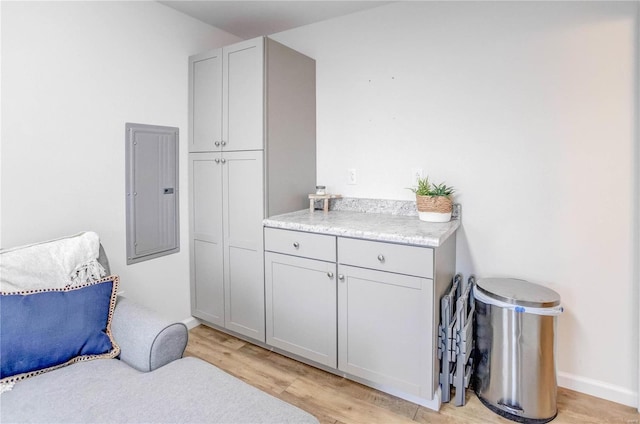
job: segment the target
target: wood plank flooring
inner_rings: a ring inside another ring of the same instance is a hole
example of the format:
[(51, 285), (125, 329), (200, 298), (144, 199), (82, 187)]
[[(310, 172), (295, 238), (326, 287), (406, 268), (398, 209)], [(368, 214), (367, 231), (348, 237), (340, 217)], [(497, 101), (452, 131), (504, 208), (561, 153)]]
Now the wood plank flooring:
[[(264, 391), (299, 407), (316, 416), (322, 424), (379, 423), (383, 424), (418, 423), (448, 424), (457, 423), (483, 424), (488, 423), (514, 423), (499, 416), (483, 406), (470, 389), (467, 394), (467, 404), (463, 407), (455, 407), (452, 403), (444, 404), (439, 413), (312, 367), (205, 326), (201, 325), (190, 331), (190, 338), (185, 355), (198, 357), (217, 366), (223, 370)], [(558, 415), (552, 424), (640, 424), (640, 416), (636, 409), (565, 389), (559, 387), (558, 398)]]

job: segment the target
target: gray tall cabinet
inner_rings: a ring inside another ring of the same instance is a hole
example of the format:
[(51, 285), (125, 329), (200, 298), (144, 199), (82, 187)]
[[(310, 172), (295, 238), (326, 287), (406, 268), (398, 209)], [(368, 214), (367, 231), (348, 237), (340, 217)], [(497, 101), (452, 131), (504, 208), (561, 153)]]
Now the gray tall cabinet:
[(265, 304), (262, 218), (308, 207), (307, 194), (313, 191), (316, 182), (315, 113), (315, 61), (306, 56), (268, 38), (260, 37), (189, 57), (189, 180), (190, 258), (191, 302), (192, 315), (208, 324), (265, 343)]

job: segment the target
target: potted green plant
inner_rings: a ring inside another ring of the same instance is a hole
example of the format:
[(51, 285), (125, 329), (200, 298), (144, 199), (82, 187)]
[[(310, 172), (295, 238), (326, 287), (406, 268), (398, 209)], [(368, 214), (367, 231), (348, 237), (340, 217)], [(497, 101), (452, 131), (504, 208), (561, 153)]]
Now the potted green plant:
[(417, 179), (417, 187), (411, 189), (416, 195), (416, 202), (418, 211), (419, 219), (424, 221), (433, 222), (448, 222), (451, 218), (453, 203), (451, 197), (455, 189), (443, 183), (437, 184), (430, 183), (428, 177)]

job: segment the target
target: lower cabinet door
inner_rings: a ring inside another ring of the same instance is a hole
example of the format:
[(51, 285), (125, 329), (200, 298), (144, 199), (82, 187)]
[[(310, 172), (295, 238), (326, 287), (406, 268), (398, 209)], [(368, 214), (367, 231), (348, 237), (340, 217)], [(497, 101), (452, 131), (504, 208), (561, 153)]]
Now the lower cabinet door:
[(262, 151), (241, 151), (239, 152), (224, 152), (221, 159), (222, 177), (222, 206), (223, 215), (225, 328), (261, 342), (265, 341), (264, 276), (263, 235), (262, 221), (264, 217), (263, 157)]
[(224, 297), (223, 250), (221, 188), (222, 170), (219, 153), (193, 153), (189, 155), (190, 161), (189, 171), (190, 185), (190, 248), (191, 311), (193, 316), (223, 327), (225, 319)]
[(429, 279), (347, 266), (339, 264), (338, 301), (338, 320), (339, 370), (383, 386), (427, 399), (432, 399), (434, 392), (433, 382), (434, 354), (436, 350), (433, 331), (433, 282)]
[(269, 252), (265, 252), (266, 326), (266, 341), (270, 345), (333, 368), (337, 368), (337, 337), (336, 330), (337, 302), (335, 270), (337, 264)]

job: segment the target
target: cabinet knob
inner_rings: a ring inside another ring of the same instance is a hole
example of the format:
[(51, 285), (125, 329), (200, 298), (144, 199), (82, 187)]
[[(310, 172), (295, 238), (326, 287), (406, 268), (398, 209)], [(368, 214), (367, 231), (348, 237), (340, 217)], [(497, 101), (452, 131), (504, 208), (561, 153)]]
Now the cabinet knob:
[(294, 242), (293, 245), (294, 248), (299, 249), (299, 245), (300, 246), (298, 242)]
[(221, 145), (224, 146), (228, 143), (227, 142), (223, 140), (222, 142), (221, 140)]
[(330, 279), (333, 279), (334, 275), (334, 273), (332, 272), (328, 272), (327, 275)]
[(214, 144), (216, 147), (220, 146), (220, 141), (215, 141)]
[(226, 159), (224, 158), (220, 159), (220, 160), (222, 164), (226, 163)]
[(379, 254), (377, 258), (380, 263), (384, 263), (385, 261), (385, 257), (381, 254)]
[(345, 278), (345, 276), (341, 274), (340, 275), (339, 273), (338, 278), (341, 282), (344, 282)]
[(214, 161), (216, 164), (220, 163), (220, 159), (219, 158), (215, 158)]

